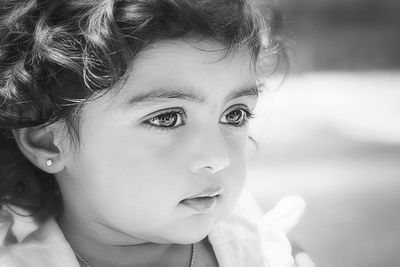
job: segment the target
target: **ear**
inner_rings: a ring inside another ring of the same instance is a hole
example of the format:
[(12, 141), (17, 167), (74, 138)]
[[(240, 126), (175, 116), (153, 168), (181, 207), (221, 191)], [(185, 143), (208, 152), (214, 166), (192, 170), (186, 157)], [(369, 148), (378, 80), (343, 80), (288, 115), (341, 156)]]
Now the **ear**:
[(48, 173), (57, 173), (63, 170), (65, 166), (62, 156), (61, 142), (60, 135), (61, 134), (60, 125), (52, 124), (47, 126), (39, 127), (21, 128), (23, 129), (13, 130), (14, 137), (21, 151), (35, 166)]

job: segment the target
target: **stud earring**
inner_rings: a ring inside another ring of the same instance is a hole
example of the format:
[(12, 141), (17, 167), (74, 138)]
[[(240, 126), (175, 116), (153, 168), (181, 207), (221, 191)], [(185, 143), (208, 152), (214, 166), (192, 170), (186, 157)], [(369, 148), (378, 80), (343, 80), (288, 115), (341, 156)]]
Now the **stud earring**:
[(52, 166), (53, 162), (51, 159), (49, 159), (46, 161), (46, 165), (49, 167)]

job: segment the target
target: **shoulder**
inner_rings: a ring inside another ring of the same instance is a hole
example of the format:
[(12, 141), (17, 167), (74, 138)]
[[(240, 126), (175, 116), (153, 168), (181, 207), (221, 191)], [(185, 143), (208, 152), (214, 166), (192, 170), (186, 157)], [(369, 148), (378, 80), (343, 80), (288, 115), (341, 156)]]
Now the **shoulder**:
[(304, 209), (304, 201), (298, 197), (290, 197), (282, 199), (272, 210), (264, 214), (256, 201), (249, 193), (245, 191), (240, 198), (231, 215), (217, 224), (213, 229), (209, 236), (209, 240), (212, 245), (219, 263), (221, 267), (230, 266), (266, 266), (271, 267), (280, 266), (293, 266), (294, 261), (293, 258), (291, 245), (285, 233), (296, 224)]
[(12, 216), (6, 211), (2, 210), (0, 214), (0, 267), (41, 267), (45, 266), (60, 267), (79, 267), (71, 249), (64, 237), (54, 218), (49, 218), (45, 223), (38, 227), (33, 219), (27, 219), (21, 222), (17, 216)]

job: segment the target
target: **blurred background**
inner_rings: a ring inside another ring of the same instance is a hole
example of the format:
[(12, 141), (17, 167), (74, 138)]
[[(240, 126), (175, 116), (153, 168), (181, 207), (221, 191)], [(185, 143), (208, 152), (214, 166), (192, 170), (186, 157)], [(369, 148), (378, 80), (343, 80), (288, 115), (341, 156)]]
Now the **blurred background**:
[[(258, 117), (251, 126), (253, 135), (260, 145), (259, 150), (250, 158), (248, 186), (266, 210), (270, 209), (279, 198), (293, 194), (301, 195), (307, 202), (307, 208), (303, 218), (296, 228), (291, 232), (291, 236), (301, 244), (319, 267), (400, 267), (400, 164), (400, 0), (277, 0), (275, 4), (285, 17), (286, 31), (291, 40), (289, 48), (291, 70), (286, 80), (279, 88), (274, 85), (263, 93), (257, 111)], [(272, 3), (266, 0), (255, 0), (260, 9), (265, 11)]]

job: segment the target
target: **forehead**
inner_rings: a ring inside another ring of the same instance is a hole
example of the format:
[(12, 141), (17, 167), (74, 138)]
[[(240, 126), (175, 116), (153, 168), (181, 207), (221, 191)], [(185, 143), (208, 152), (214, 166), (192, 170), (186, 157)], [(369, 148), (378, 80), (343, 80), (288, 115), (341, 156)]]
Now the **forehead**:
[(228, 51), (226, 46), (217, 42), (205, 39), (206, 40), (188, 39), (178, 39), (174, 40), (165, 40), (151, 44), (138, 54), (134, 62), (134, 71), (137, 72), (149, 61), (156, 62), (161, 64), (166, 63), (166, 64), (173, 63), (173, 64), (169, 66), (172, 71), (177, 68), (194, 63), (201, 64), (198, 66), (204, 65), (208, 67), (213, 66), (213, 67), (225, 65), (225, 66), (238, 64), (247, 68), (253, 66), (252, 61), (251, 52), (245, 47), (235, 49), (230, 51)]
[(250, 52), (246, 49), (240, 49), (227, 54), (225, 47), (219, 43), (205, 40), (201, 41), (191, 40), (170, 40), (155, 43), (149, 46), (137, 55), (134, 61), (132, 71), (123, 89), (135, 93), (140, 93), (150, 89), (158, 88), (167, 89), (181, 89), (196, 91), (203, 91), (207, 89), (215, 93), (230, 89), (234, 90), (254, 84), (256, 78), (253, 61)]

